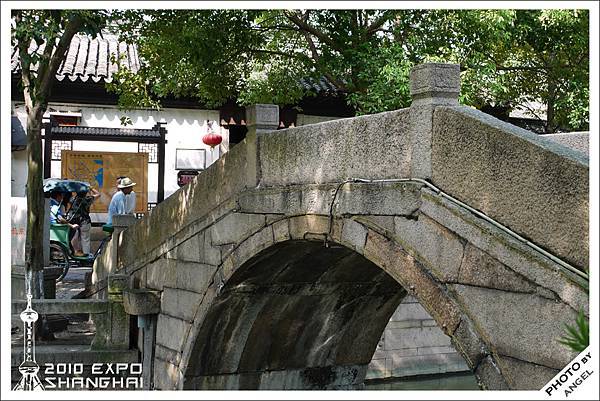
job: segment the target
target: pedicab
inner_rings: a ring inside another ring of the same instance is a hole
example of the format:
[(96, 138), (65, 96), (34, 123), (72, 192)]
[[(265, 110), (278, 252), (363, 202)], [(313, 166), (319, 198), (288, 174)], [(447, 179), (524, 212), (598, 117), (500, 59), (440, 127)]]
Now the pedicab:
[[(70, 267), (91, 267), (96, 259), (101, 253), (105, 244), (111, 237), (113, 231), (112, 226), (104, 225), (102, 230), (108, 234), (102, 240), (97, 250), (92, 254), (86, 254), (82, 256), (76, 255), (72, 247), (70, 239), (70, 228), (69, 224), (52, 223), (50, 226), (50, 267), (58, 267), (62, 269), (60, 274), (56, 281), (61, 282), (67, 274)], [(49, 178), (44, 181), (43, 189), (44, 193), (48, 195), (53, 192), (72, 193), (87, 193), (90, 189), (89, 183), (80, 181), (63, 179)], [(73, 210), (69, 203), (69, 208), (65, 211), (64, 215), (67, 221), (72, 220), (77, 214), (78, 210)], [(60, 208), (66, 202), (61, 201)]]

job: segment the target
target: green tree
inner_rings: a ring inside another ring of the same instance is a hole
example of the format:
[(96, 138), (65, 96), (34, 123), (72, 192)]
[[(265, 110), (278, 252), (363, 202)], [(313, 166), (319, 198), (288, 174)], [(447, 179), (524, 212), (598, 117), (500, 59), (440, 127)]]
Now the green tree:
[(27, 227), (25, 268), (28, 285), (35, 299), (43, 296), (43, 233), (44, 203), (42, 185), (42, 167), (41, 134), (43, 113), (45, 113), (57, 70), (63, 61), (69, 48), (72, 37), (79, 32), (95, 35), (103, 28), (108, 17), (107, 12), (95, 10), (76, 11), (72, 10), (12, 10), (13, 23), (11, 31), (13, 45), (17, 47), (19, 54), (21, 82), (27, 115), (27, 148), (28, 172), (26, 193), (27, 197)]
[(463, 71), (463, 101), (478, 108), (492, 105), (508, 111), (518, 106), (526, 108), (533, 103), (540, 102), (546, 106), (547, 122), (545, 128), (547, 133), (568, 129), (589, 129), (589, 14), (587, 10), (491, 10), (487, 11), (461, 11), (447, 19), (453, 27), (447, 31), (458, 33), (446, 38), (446, 45), (440, 44), (445, 58), (459, 62)]
[(461, 65), (463, 79), (462, 102), (480, 108), (491, 107), (508, 111), (535, 101), (547, 104), (547, 133), (562, 128), (586, 129), (588, 120), (588, 50), (589, 14), (584, 10), (263, 10), (131, 10), (120, 13), (120, 29), (127, 40), (137, 43), (144, 65), (138, 74), (121, 70), (110, 88), (119, 94), (123, 108), (158, 105), (161, 97), (169, 95), (195, 97), (207, 106), (216, 106), (233, 97), (243, 104), (262, 102), (292, 104), (312, 93), (299, 85), (300, 79), (325, 77), (344, 93), (348, 102), (361, 114), (395, 109), (409, 106), (408, 73), (414, 64), (426, 61), (455, 62)]
[[(121, 70), (110, 88), (120, 94), (123, 107), (151, 106), (161, 97), (169, 95), (195, 97), (208, 106), (218, 105), (230, 98), (236, 98), (243, 104), (266, 102), (281, 104), (293, 104), (308, 93), (298, 82), (304, 78), (318, 79), (324, 76), (345, 94), (368, 93), (374, 76), (379, 75), (385, 52), (392, 53), (390, 46), (401, 48), (409, 35), (400, 32), (403, 28), (416, 35), (422, 30), (415, 23), (429, 11), (367, 10), (333, 11), (327, 10), (157, 10), (131, 10), (122, 13), (119, 27), (125, 39), (136, 43), (145, 65), (137, 74)], [(360, 113), (371, 112), (370, 106), (358, 99), (349, 99)], [(404, 84), (404, 102), (409, 100)]]

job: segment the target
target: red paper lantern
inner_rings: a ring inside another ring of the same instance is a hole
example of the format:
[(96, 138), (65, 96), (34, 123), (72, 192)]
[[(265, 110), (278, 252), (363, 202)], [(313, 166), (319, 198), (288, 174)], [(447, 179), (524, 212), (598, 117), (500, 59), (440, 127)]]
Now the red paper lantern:
[(222, 138), (221, 135), (213, 133), (209, 133), (205, 135), (202, 138), (203, 143), (213, 148), (218, 145), (222, 142)]

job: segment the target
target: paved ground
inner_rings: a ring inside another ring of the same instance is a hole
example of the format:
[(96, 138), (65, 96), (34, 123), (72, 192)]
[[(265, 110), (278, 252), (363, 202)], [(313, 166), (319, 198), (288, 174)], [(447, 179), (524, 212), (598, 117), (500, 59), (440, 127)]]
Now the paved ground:
[(76, 295), (80, 292), (84, 290), (85, 286), (85, 274), (92, 271), (92, 267), (77, 267), (75, 268), (71, 267), (67, 275), (61, 282), (57, 283), (56, 294), (56, 298), (61, 299), (69, 299)]
[[(94, 334), (95, 330), (93, 323), (88, 319), (86, 315), (61, 315), (49, 317), (50, 320), (54, 319), (58, 326), (66, 324), (66, 329), (54, 333), (56, 339), (51, 341), (43, 341), (36, 338), (36, 344), (83, 344), (90, 344)], [(57, 283), (56, 294), (56, 299), (70, 299), (74, 296), (83, 291), (85, 287), (84, 283), (85, 273), (90, 272), (92, 267), (79, 267), (77, 268), (70, 268), (69, 272), (62, 282)], [(23, 326), (18, 317), (14, 315), (13, 320), (13, 327), (17, 327), (16, 332), (12, 333), (11, 340), (12, 344), (17, 346), (23, 344)]]

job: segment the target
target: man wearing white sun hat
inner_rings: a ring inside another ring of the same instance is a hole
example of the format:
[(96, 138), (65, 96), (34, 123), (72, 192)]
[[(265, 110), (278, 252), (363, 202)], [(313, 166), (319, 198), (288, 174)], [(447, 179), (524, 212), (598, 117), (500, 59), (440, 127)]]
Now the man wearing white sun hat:
[(133, 187), (137, 184), (128, 177), (123, 177), (117, 186), (118, 190), (113, 196), (109, 205), (108, 214), (107, 225), (112, 225), (113, 216), (117, 214), (132, 214), (135, 207), (135, 193), (133, 193)]

